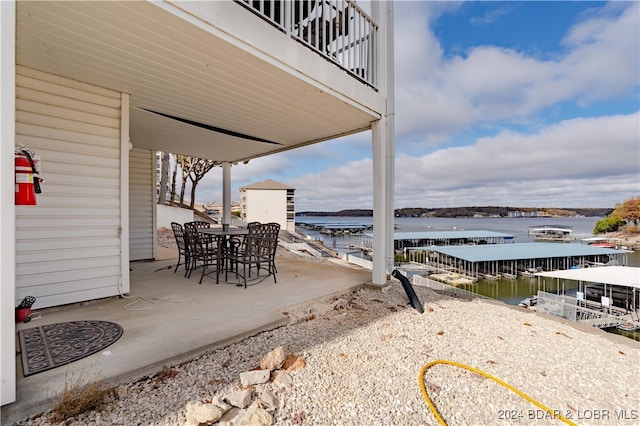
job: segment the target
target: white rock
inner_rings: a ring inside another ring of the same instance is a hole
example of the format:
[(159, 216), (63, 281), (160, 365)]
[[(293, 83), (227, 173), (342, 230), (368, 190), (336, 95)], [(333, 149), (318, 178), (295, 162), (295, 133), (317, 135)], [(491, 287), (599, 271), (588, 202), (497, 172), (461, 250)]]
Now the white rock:
[(198, 425), (202, 423), (211, 423), (215, 422), (221, 418), (227, 410), (213, 403), (204, 403), (200, 401), (190, 401), (186, 406), (186, 425)]
[(212, 404), (213, 404), (221, 408), (225, 412), (229, 411), (232, 407), (232, 406), (226, 403), (223, 398), (222, 398), (218, 396), (214, 396), (211, 400), (212, 400)]
[(229, 404), (235, 407), (241, 408), (245, 408), (251, 403), (252, 399), (252, 393), (245, 389), (228, 393), (224, 398)]
[(267, 411), (273, 411), (281, 408), (282, 403), (278, 397), (269, 390), (263, 389), (259, 397), (262, 404)]
[(246, 412), (247, 411), (236, 407), (234, 407), (222, 416), (216, 424), (216, 426), (235, 426), (241, 424)]
[(278, 370), (274, 372), (274, 377), (273, 382), (276, 384), (286, 387), (290, 388), (294, 386), (294, 382), (291, 376), (291, 374), (286, 371), (282, 370)]
[(247, 371), (240, 374), (240, 380), (243, 387), (247, 387), (256, 384), (260, 384), (265, 383), (269, 380), (270, 376), (270, 370), (255, 370), (251, 371)]
[(245, 415), (240, 424), (240, 425), (245, 426), (264, 426), (273, 424), (273, 418), (269, 412), (264, 409), (260, 407), (258, 403), (254, 402), (246, 411)]

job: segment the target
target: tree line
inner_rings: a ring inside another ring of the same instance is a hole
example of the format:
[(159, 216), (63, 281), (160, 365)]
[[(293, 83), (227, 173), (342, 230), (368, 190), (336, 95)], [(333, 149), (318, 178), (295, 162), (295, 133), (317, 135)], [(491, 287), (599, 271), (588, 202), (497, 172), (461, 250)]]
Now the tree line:
[(514, 207), (492, 206), (468, 206), (464, 207), (432, 208), (409, 208), (397, 209), (395, 213), (397, 217), (442, 217), (446, 218), (465, 217), (483, 216), (490, 217), (507, 217), (514, 214), (520, 213), (524, 216), (532, 216), (536, 214), (542, 216), (565, 217), (585, 216), (590, 217), (602, 217), (611, 213), (612, 208), (562, 208), (540, 207)]
[(599, 234), (618, 231), (621, 228), (627, 226), (627, 230), (633, 233), (640, 232), (639, 226), (640, 218), (640, 196), (629, 199), (617, 204), (611, 213), (604, 218), (596, 222), (593, 233), (595, 234)]
[[(194, 210), (195, 202), (195, 193), (198, 184), (207, 173), (216, 166), (220, 166), (222, 162), (184, 155), (160, 152), (161, 160), (160, 179), (158, 199), (157, 203), (162, 205), (167, 204), (171, 206), (175, 205), (184, 206), (184, 202), (187, 182), (191, 182), (189, 208)], [(177, 185), (180, 184), (179, 195), (177, 195)], [(178, 183), (178, 168), (180, 171), (180, 180)]]
[[(441, 217), (446, 218), (484, 216), (491, 217), (508, 217), (511, 212), (536, 213), (557, 217), (573, 217), (577, 216), (598, 217), (605, 217), (612, 213), (613, 208), (540, 208), (518, 207), (482, 206), (469, 206), (467, 207), (429, 208), (413, 207), (396, 209), (394, 213), (396, 217)], [(300, 216), (325, 216), (368, 217), (373, 216), (373, 210), (367, 209), (345, 209), (347, 210), (334, 211), (330, 212), (324, 211), (308, 211), (296, 213)]]

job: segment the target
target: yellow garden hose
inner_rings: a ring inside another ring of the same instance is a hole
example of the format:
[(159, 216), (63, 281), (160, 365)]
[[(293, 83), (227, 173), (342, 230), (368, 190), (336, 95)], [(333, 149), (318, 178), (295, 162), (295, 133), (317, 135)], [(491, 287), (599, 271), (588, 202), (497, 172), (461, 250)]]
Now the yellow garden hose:
[(446, 364), (455, 366), (477, 373), (498, 383), (512, 391), (535, 405), (550, 414), (553, 418), (557, 418), (567, 424), (576, 426), (575, 424), (568, 419), (557, 412), (550, 409), (522, 392), (503, 381), (487, 373), (474, 368), (454, 361), (444, 360), (437, 360), (426, 364), (425, 364), (421, 370), (419, 380), (422, 393), (431, 410), (438, 420), (441, 425), (446, 425), (446, 423), (429, 397), (424, 382), (424, 375), (427, 369), (437, 364)]

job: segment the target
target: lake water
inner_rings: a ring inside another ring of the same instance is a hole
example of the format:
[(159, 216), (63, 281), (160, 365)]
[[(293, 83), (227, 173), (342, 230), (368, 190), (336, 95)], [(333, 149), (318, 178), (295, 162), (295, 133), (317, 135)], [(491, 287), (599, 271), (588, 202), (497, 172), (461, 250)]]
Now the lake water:
[[(395, 218), (396, 232), (452, 230), (483, 230), (509, 234), (516, 236), (516, 243), (522, 243), (535, 242), (528, 234), (529, 227), (543, 225), (558, 225), (572, 228), (572, 236), (578, 243), (580, 239), (592, 237), (592, 232), (596, 223), (600, 218), (587, 217), (557, 218), (439, 218), (430, 217), (426, 218)], [(315, 239), (320, 240), (327, 246), (341, 252), (349, 252), (349, 245), (363, 245), (363, 237), (358, 235), (344, 236), (331, 236), (315, 231), (304, 229), (304, 233)], [(370, 226), (373, 222), (373, 217), (338, 217), (300, 216), (295, 218), (298, 224), (305, 223), (356, 223)], [(640, 251), (629, 255), (627, 266), (640, 266)]]
[[(482, 230), (498, 232), (514, 235), (517, 243), (534, 242), (533, 238), (528, 235), (529, 226), (546, 225), (558, 225), (572, 227), (572, 236), (577, 239), (590, 237), (597, 221), (602, 218), (580, 218), (437, 218), (433, 217), (423, 218), (403, 218), (395, 218), (396, 232), (451, 230)], [(373, 217), (324, 217), (300, 216), (295, 218), (297, 223), (314, 223), (318, 222), (327, 223), (358, 223), (370, 226), (373, 222)], [(334, 237), (317, 232), (305, 231), (306, 234), (323, 241), (326, 246), (334, 248), (340, 251), (346, 250), (347, 247), (354, 238), (338, 236)]]
[[(535, 242), (528, 234), (529, 226), (558, 225), (572, 228), (572, 237), (577, 243), (581, 239), (590, 237), (597, 221), (601, 219), (592, 217), (568, 218), (395, 218), (396, 232), (452, 230), (483, 230), (509, 234), (516, 236), (516, 243)], [(496, 281), (479, 280), (475, 283), (459, 287), (515, 306), (524, 299), (536, 294), (538, 290), (567, 294), (575, 297), (578, 282), (566, 281), (559, 285), (556, 280), (540, 281), (536, 278), (519, 277), (515, 279), (500, 279)], [(304, 233), (317, 240), (322, 240), (324, 245), (340, 252), (350, 252), (349, 245), (364, 245), (362, 236), (332, 236), (305, 229)], [(373, 223), (373, 217), (318, 217), (304, 216), (295, 218), (297, 223), (354, 223), (369, 225)], [(628, 266), (640, 266), (640, 250), (628, 255)], [(640, 332), (636, 331), (625, 335), (640, 341)]]
[(556, 218), (396, 218), (396, 224), (399, 231), (410, 230), (483, 230), (512, 234), (517, 237), (516, 242), (520, 243), (531, 242), (535, 241), (528, 234), (528, 230), (530, 226), (546, 225), (558, 225), (571, 227), (573, 231), (571, 235), (575, 238), (587, 238), (591, 236), (596, 222), (601, 218), (564, 218), (560, 219)]

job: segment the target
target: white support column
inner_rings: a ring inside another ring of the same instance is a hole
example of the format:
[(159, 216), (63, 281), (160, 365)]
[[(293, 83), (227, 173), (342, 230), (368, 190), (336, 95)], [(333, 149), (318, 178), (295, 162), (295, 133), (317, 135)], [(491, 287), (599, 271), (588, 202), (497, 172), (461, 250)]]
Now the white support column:
[(387, 274), (392, 271), (394, 264), (394, 166), (395, 159), (394, 150), (394, 111), (393, 20), (393, 1), (388, 1), (372, 2), (372, 17), (381, 24), (378, 35), (380, 42), (377, 54), (378, 86), (387, 99), (385, 115), (372, 124), (373, 164), (373, 221), (374, 227), (372, 284), (383, 285), (387, 283)]
[(394, 72), (394, 24), (393, 1), (386, 1), (385, 20), (385, 54), (386, 58), (385, 65), (386, 87), (385, 92), (387, 101), (386, 106), (387, 110), (386, 135), (386, 172), (387, 176), (386, 185), (386, 216), (385, 229), (386, 231), (385, 262), (387, 270), (390, 274), (394, 267), (394, 258), (395, 252), (394, 245), (395, 211), (394, 205), (395, 165), (395, 88), (394, 81), (395, 77)]
[(386, 241), (387, 237), (386, 226), (387, 220), (386, 213), (387, 195), (386, 186), (388, 186), (386, 168), (387, 165), (385, 157), (386, 152), (385, 145), (386, 137), (385, 133), (386, 121), (384, 118), (373, 123), (372, 128), (373, 174), (373, 244), (372, 261), (373, 265), (372, 278), (372, 283), (376, 285), (384, 285), (387, 281), (386, 252)]
[(120, 169), (120, 234), (121, 256), (121, 271), (120, 292), (125, 294), (130, 292), (130, 265), (129, 246), (130, 242), (129, 203), (129, 188), (130, 182), (129, 171), (130, 149), (131, 150), (129, 129), (130, 127), (130, 109), (129, 94), (121, 93), (121, 100), (120, 147), (121, 154)]
[(223, 170), (223, 211), (222, 224), (231, 224), (231, 162), (223, 162), (222, 168)]
[(2, 31), (0, 35), (0, 197), (0, 375), (1, 384), (0, 391), (0, 406), (16, 401), (16, 377), (15, 338), (16, 330), (14, 314), (15, 310), (15, 241), (16, 211), (14, 203), (15, 192), (14, 177), (15, 121), (15, 24), (16, 18), (15, 1), (0, 1), (0, 27)]

